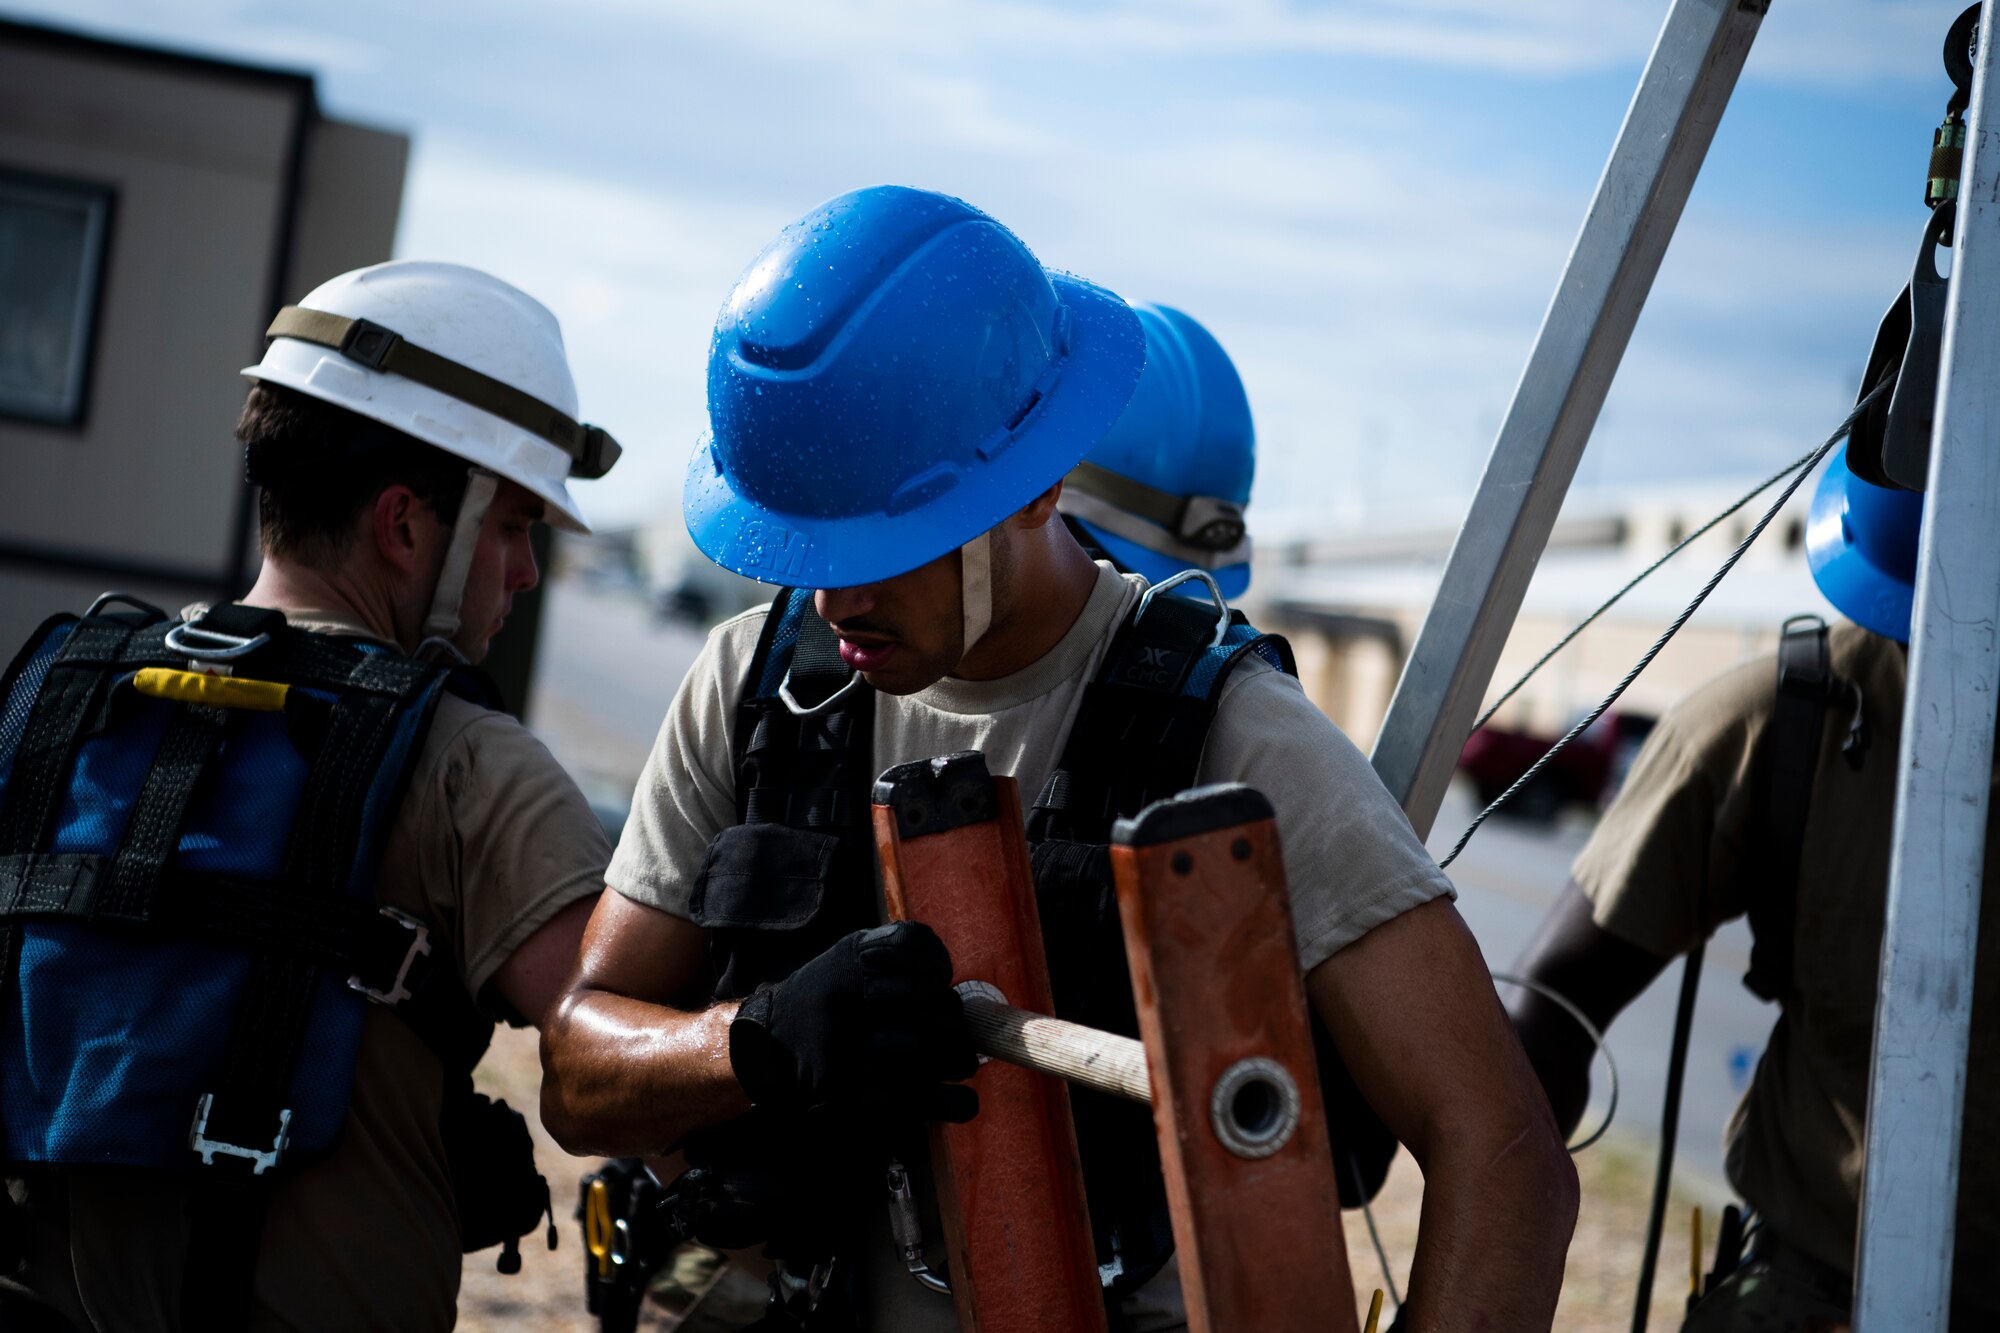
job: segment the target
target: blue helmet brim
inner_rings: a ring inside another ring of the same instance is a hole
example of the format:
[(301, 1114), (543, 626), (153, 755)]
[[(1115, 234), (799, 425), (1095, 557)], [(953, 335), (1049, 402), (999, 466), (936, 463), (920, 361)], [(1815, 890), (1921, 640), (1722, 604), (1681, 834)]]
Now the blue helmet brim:
[(1854, 542), (1847, 528), (1848, 487), (1867, 485), (1846, 468), (1844, 445), (1831, 459), (1815, 490), (1805, 533), (1805, 547), (1810, 571), (1821, 592), (1841, 614), (1869, 631), (1900, 642), (1909, 642), (1914, 594), (1914, 583), (1880, 567)]
[[(1151, 583), (1159, 583), (1191, 567), (1110, 532), (1078, 517), (1077, 521), (1098, 545), (1122, 567), (1142, 575)], [(1243, 595), (1250, 583), (1251, 567), (1249, 561), (1209, 570), (1225, 598), (1232, 601)], [(1208, 596), (1207, 589), (1196, 580), (1177, 586), (1171, 591), (1206, 600)]]
[(832, 518), (776, 512), (735, 494), (715, 463), (705, 438), (697, 444), (689, 460), (683, 492), (683, 513), (690, 535), (701, 552), (723, 568), (761, 582), (811, 588), (840, 588), (881, 581), (923, 566), (997, 525), (1064, 477), (1116, 421), (1132, 394), (1145, 360), (1144, 339), (1139, 320), (1122, 298), (1082, 280), (1052, 271), (1048, 276), (1069, 316), (1068, 360), (1055, 383), (1001, 451), (939, 494), (902, 512)]

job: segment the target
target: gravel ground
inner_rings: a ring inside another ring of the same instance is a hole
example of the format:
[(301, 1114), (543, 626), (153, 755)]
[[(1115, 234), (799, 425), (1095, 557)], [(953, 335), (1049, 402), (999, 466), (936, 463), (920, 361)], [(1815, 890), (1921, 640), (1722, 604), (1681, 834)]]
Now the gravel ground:
[[(550, 1254), (534, 1236), (522, 1247), (523, 1272), (509, 1278), (493, 1271), (491, 1250), (468, 1258), (459, 1304), (460, 1328), (473, 1333), (525, 1330), (586, 1333), (596, 1326), (583, 1310), (581, 1270), (583, 1252), (573, 1212), (578, 1178), (595, 1163), (563, 1154), (534, 1121), (540, 1067), (533, 1033), (502, 1031), (478, 1074), (481, 1089), (531, 1113), (542, 1170), (552, 1185), (561, 1237), (560, 1250)], [(1563, 1330), (1628, 1327), (1653, 1168), (1650, 1145), (1614, 1136), (1578, 1158), (1583, 1203), (1555, 1325)], [(1709, 1234), (1724, 1198), (1715, 1186), (1696, 1183), (1691, 1190), (1675, 1191), (1652, 1306), (1651, 1328), (1665, 1331), (1677, 1328), (1687, 1289), (1690, 1208), (1700, 1202)], [(1374, 1212), (1401, 1290), (1415, 1241), (1422, 1196), (1422, 1177), (1407, 1155), (1397, 1162)], [(1349, 1260), (1361, 1309), (1383, 1278), (1360, 1213), (1347, 1213)], [(677, 1327), (666, 1312), (650, 1308), (640, 1327), (657, 1330)], [(681, 1333), (695, 1333), (692, 1319)]]

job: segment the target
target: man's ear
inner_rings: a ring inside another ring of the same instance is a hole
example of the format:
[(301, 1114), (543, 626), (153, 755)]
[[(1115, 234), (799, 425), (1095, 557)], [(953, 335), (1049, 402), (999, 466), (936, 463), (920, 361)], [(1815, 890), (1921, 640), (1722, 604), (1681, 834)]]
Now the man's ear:
[(421, 527), (430, 514), (428, 506), (406, 485), (397, 484), (386, 487), (375, 496), (369, 515), (369, 534), (378, 555), (392, 567), (405, 574), (417, 573), (426, 553), (428, 533)]
[(1006, 520), (1007, 525), (1023, 531), (1037, 529), (1045, 526), (1057, 511), (1056, 506), (1063, 484), (1060, 480)]

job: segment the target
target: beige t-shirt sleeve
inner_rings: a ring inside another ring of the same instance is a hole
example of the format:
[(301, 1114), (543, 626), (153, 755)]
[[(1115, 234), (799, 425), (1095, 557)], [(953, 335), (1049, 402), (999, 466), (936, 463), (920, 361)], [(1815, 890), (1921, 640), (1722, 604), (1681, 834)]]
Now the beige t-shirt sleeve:
[(1574, 863), (1571, 876), (1593, 905), (1593, 919), (1608, 932), (1664, 958), (1678, 955), (1746, 909), (1741, 881), (1744, 850), (1754, 830), (1749, 774), (1768, 720), (1772, 666), (1765, 660), (1733, 670), (1694, 693), (1667, 714), (1647, 739), (1617, 798)]
[(1258, 661), (1240, 667), (1226, 686), (1198, 772), (1201, 783), (1242, 782), (1261, 790), (1274, 806), (1303, 969), (1308, 970), (1382, 923), (1438, 897), (1456, 897), (1452, 884), (1425, 849), (1361, 752), (1305, 695), (1299, 682)]
[(455, 922), (454, 943), (465, 983), (476, 997), (510, 955), (563, 908), (600, 891), (611, 848), (602, 826), (574, 782), (543, 744), (515, 719), (447, 695), (441, 699), (427, 744), (435, 760), (423, 769), (408, 846), (390, 848), (391, 856), (415, 855), (423, 869), (421, 880), (431, 920)]
[(607, 874), (607, 885), (637, 903), (684, 918), (688, 915), (694, 881), (714, 837), (737, 822), (730, 723), (743, 673), (747, 670), (769, 607), (753, 609), (715, 628), (678, 688), (638, 780), (630, 815)]

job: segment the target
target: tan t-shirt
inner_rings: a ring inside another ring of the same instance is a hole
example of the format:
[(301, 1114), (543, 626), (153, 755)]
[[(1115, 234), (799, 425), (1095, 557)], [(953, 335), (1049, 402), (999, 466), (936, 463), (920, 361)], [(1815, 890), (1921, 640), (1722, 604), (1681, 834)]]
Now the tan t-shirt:
[[(443, 1068), (420, 1039), (389, 1011), (371, 1008), (365, 1024), (347, 1121), (332, 1152), (289, 1175), (271, 1197), (256, 1265), (254, 1329), (447, 1329), (453, 1325), (462, 1260), (458, 1220), (438, 1124)], [(466, 987), (479, 996), (505, 959), (562, 908), (598, 892), (611, 851), (601, 826), (572, 780), (541, 743), (514, 719), (445, 693), (411, 771), (407, 793), (387, 832), (378, 883), (379, 899), (414, 914), (446, 941)], [(126, 1173), (77, 1173), (41, 1178), (30, 1192), (36, 1247), (31, 1283), (85, 1327), (123, 1331), (176, 1328), (186, 1237), (183, 1184)], [(367, 637), (364, 628), (323, 614), (294, 612), (289, 623), (311, 630)], [(509, 1017), (497, 995), (482, 1000), (496, 1018)]]
[[(1301, 956), (1307, 970), (1400, 912), (1454, 892), (1360, 752), (1305, 696), (1297, 681), (1258, 661), (1239, 668), (1226, 685), (1197, 774), (1201, 783), (1241, 781), (1261, 789), (1275, 806)], [(735, 708), (768, 608), (757, 608), (717, 627), (678, 690), (643, 772), (629, 820), (607, 876), (610, 887), (645, 905), (686, 917), (693, 884), (711, 840), (736, 821), (731, 736)], [(1086, 684), (1094, 677), (1112, 635), (1146, 584), (1101, 564), (1098, 580), (1079, 619), (1047, 655), (1013, 675), (989, 682), (947, 678), (914, 695), (876, 697), (872, 764), (876, 770), (957, 751), (982, 750), (993, 773), (1014, 776), (1027, 800), (1034, 798), (1057, 763)], [(869, 1328), (912, 1330), (955, 1328), (948, 1299), (928, 1295), (901, 1271), (884, 1233), (867, 1239), (859, 1262), (869, 1277)]]
[[(1841, 753), (1852, 710), (1843, 700), (1829, 705), (1801, 855), (1793, 989), (1729, 1131), (1726, 1161), (1731, 1181), (1783, 1237), (1832, 1267), (1850, 1269), (1856, 1238), (1876, 976), (1883, 926), (1905, 681), (1902, 646), (1844, 623), (1829, 633), (1832, 671), (1861, 689), (1867, 747), (1858, 771)], [(1603, 929), (1661, 956), (1677, 955), (1747, 908), (1758, 828), (1753, 786), (1769, 751), (1776, 665), (1769, 658), (1732, 670), (1689, 697), (1662, 720), (1573, 871)], [(1958, 1269), (1987, 1285), (2000, 1254), (2000, 1139), (2000, 1028), (1994, 988), (2000, 984), (2000, 912), (1986, 911), (1982, 919), (1965, 1115), (1957, 1247)], [(2000, 871), (2000, 818), (1988, 818), (1988, 898)]]

